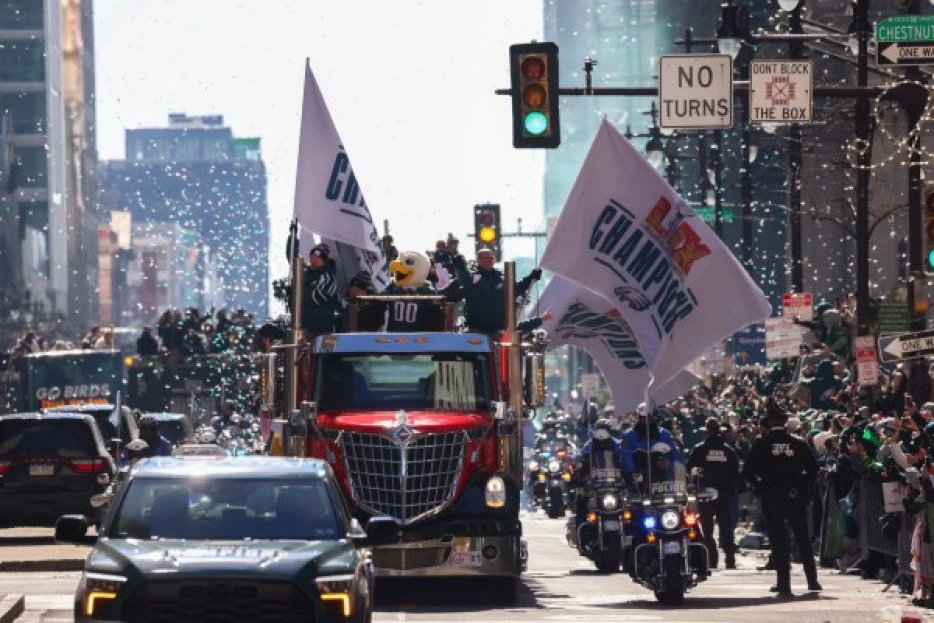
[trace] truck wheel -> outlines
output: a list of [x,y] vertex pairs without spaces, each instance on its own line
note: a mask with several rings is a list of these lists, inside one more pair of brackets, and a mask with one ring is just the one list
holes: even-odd
[[504,606],[513,606],[518,602],[521,580],[517,577],[498,577],[490,579],[489,586],[489,593],[492,597],[492,601],[497,605]]

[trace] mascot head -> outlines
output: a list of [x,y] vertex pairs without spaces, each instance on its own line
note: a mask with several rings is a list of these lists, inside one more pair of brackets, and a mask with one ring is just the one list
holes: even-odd
[[401,287],[414,289],[423,285],[426,281],[431,267],[430,260],[424,255],[420,253],[411,251],[401,252],[398,258],[389,264],[389,269],[395,284]]

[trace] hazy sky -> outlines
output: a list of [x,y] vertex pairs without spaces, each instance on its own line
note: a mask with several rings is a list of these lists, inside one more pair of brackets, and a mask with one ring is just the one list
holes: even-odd
[[[492,201],[503,205],[504,226],[512,229],[520,216],[527,231],[541,224],[542,154],[511,148],[510,98],[493,94],[494,89],[509,87],[508,44],[542,38],[542,0],[390,0],[95,0],[98,147],[101,159],[124,158],[124,129],[167,125],[167,113],[222,114],[236,136],[260,136],[268,171],[273,250],[271,268],[274,277],[285,273],[283,247],[292,210],[304,62],[308,56],[375,219],[389,219],[398,248],[424,251],[452,230],[471,253],[472,205]],[[507,254],[533,255],[530,240],[508,241]]]

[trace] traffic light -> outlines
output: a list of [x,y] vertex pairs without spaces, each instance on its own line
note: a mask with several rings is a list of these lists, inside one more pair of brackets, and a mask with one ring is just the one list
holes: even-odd
[[923,195],[924,223],[924,253],[924,268],[926,272],[934,272],[934,183],[929,183],[924,186]]
[[558,46],[550,42],[534,43],[516,44],[509,47],[513,112],[513,144],[515,148],[557,148],[560,143],[560,131],[558,89]]
[[500,216],[500,205],[496,204],[475,205],[475,229],[474,233],[477,253],[483,249],[492,249],[498,262],[502,260]]

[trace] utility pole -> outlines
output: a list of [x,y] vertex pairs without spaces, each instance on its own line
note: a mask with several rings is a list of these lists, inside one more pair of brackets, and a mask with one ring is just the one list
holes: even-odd
[[869,0],[856,0],[854,6],[855,31],[858,45],[857,64],[857,85],[855,131],[857,143],[856,199],[857,203],[856,227],[857,309],[858,335],[862,336],[870,334],[869,255],[870,251],[869,236],[869,191],[871,156],[870,147],[870,103],[866,88],[868,84],[868,46],[871,30],[869,19]]
[[[787,155],[788,166],[787,177],[787,202],[789,209],[792,265],[791,270],[792,291],[800,293],[804,291],[803,278],[801,199],[801,180],[800,175],[802,160],[802,150],[801,129],[799,124],[794,123],[789,126],[787,137],[788,142]],[[789,16],[789,34],[794,35],[803,34],[801,19],[802,2],[800,0]],[[788,40],[790,61],[798,60],[804,58],[804,41],[798,38],[792,38]]]
[[[749,122],[751,114],[749,96],[743,103],[740,121],[741,125],[741,156],[742,162],[740,170],[741,176],[742,230],[741,251],[742,263],[748,272],[753,268],[752,255],[753,242],[752,211],[751,146],[751,133]],[[744,80],[749,80],[749,65],[748,61],[742,64],[740,77]]]

